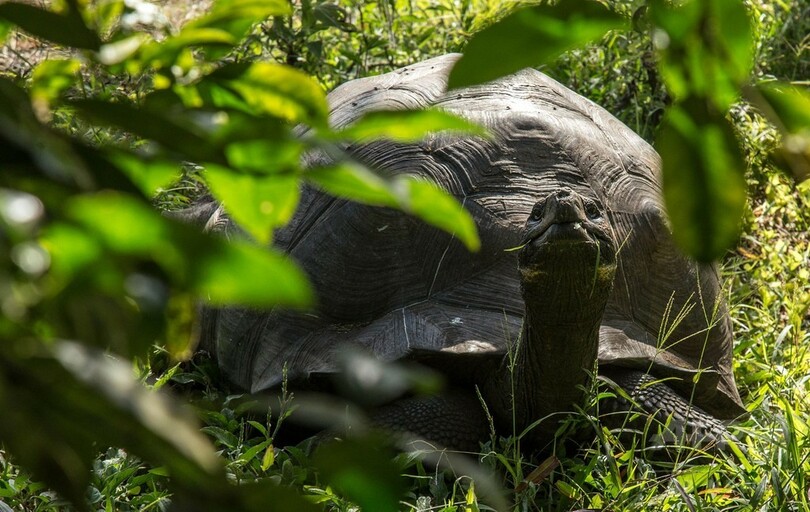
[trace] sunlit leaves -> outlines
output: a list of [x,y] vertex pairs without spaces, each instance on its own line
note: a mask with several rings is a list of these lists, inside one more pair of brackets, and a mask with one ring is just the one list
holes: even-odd
[[487,136],[486,130],[481,126],[449,113],[435,109],[428,110],[373,112],[365,115],[352,125],[338,132],[338,137],[359,141],[382,138],[405,143],[410,142],[416,142],[425,138],[428,134],[443,131],[450,131],[470,135]]
[[530,66],[536,66],[550,62],[566,51],[600,38],[609,30],[623,27],[625,22],[619,15],[610,11],[601,4],[590,0],[564,0],[554,5],[541,5],[522,8],[512,13],[502,20],[474,35],[465,49],[463,57],[456,63],[449,77],[449,89],[483,83]]
[[223,203],[226,210],[255,239],[265,246],[271,239],[273,229],[286,224],[292,216],[298,204],[299,192],[299,183],[297,174],[268,174],[236,173],[225,167],[210,165],[206,168],[206,180],[214,196]]
[[72,10],[62,13],[58,13],[22,3],[9,2],[0,4],[0,17],[11,22],[33,35],[57,44],[80,49],[97,50],[101,45],[100,39],[94,31],[88,28],[79,12]]
[[432,225],[452,234],[461,240],[469,250],[476,251],[481,247],[475,224],[471,216],[457,200],[435,185],[431,183],[404,176],[388,179],[383,178],[356,164],[345,163],[335,166],[311,170],[306,173],[305,177],[329,193],[373,205],[395,207],[412,214]]
[[75,59],[67,59],[57,60],[46,60],[37,65],[33,73],[32,78],[31,95],[34,100],[42,100],[50,102],[57,98],[66,90],[73,85],[75,81],[80,68],[80,62]]
[[[240,43],[254,25],[271,17],[290,14],[290,6],[285,0],[220,0],[215,2],[208,13],[204,16],[188,23],[176,34],[162,41],[153,41],[145,44],[137,58],[128,64],[137,69],[158,68],[171,68],[189,48],[200,48],[198,56],[210,60],[220,57]],[[108,50],[102,56],[104,61],[111,63],[118,62],[114,54],[125,54],[128,49],[137,48],[135,40],[118,48]]]
[[650,13],[654,26],[653,40],[660,55],[659,67],[664,80],[671,94],[679,101],[691,97],[709,98],[719,110],[725,110],[738,98],[740,87],[748,81],[753,64],[753,36],[747,11],[741,0],[690,0],[674,5],[664,0],[657,0],[651,3]]
[[266,115],[281,118],[291,122],[305,122],[312,125],[325,125],[328,111],[325,94],[317,82],[302,72],[291,67],[267,62],[259,62],[248,65],[237,64],[224,67],[209,77],[211,82],[238,94],[249,111],[259,115]]
[[806,90],[784,84],[771,83],[759,85],[748,94],[748,99],[754,103],[767,118],[771,120],[783,135],[782,145],[777,152],[777,156],[783,165],[791,170],[797,179],[802,180],[810,177],[810,93]]
[[408,180],[403,182],[407,191],[407,209],[426,222],[452,234],[461,240],[472,252],[481,248],[475,224],[468,212],[453,198],[433,184],[426,181]]
[[[214,304],[239,303],[257,306],[283,304],[302,307],[311,301],[311,292],[302,273],[286,258],[269,250],[241,243],[230,243],[195,232],[192,228],[176,224],[160,216],[145,205],[122,194],[101,193],[96,195],[79,197],[72,201],[68,209],[70,216],[92,234],[108,250],[120,255],[130,255],[150,259],[162,267],[176,285],[190,290]],[[53,246],[54,260],[62,256],[59,247]]]
[[291,14],[290,4],[284,0],[219,0],[214,2],[210,11],[203,17],[188,24],[185,30],[194,31],[202,29],[213,29],[227,33],[235,41],[239,41],[245,36],[248,29],[254,24],[273,16],[282,16]]
[[699,102],[690,102],[670,108],[657,135],[656,148],[662,156],[663,164],[664,196],[675,239],[684,250],[700,261],[710,261],[718,258],[736,242],[746,198],[744,173],[745,165],[732,130],[725,118]]
[[141,189],[145,196],[152,197],[160,191],[178,179],[180,171],[176,162],[168,160],[153,158],[148,158],[144,156],[122,151],[111,151],[107,156],[114,163]]
[[306,173],[306,178],[330,194],[343,198],[351,197],[358,201],[375,206],[395,206],[399,201],[396,193],[385,179],[362,166],[351,163],[344,163],[323,168],[310,169]]

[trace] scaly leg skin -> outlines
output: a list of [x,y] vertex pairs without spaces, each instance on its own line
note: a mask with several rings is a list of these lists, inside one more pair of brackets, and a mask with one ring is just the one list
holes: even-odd
[[449,390],[436,395],[406,398],[375,410],[371,416],[372,424],[395,432],[404,432],[418,438],[435,442],[438,448],[447,448],[475,453],[480,450],[480,443],[490,438],[489,423],[482,405],[474,393]]
[[[736,440],[721,421],[713,417],[678,394],[668,386],[653,376],[640,371],[614,369],[604,375],[623,389],[632,400],[632,402],[617,394],[617,399],[601,400],[599,405],[601,421],[612,428],[629,428],[644,432],[645,446],[651,449],[660,448],[664,450],[680,447],[693,447],[712,454],[729,450],[728,440]],[[628,420],[630,412],[642,413],[640,417],[634,420]]]

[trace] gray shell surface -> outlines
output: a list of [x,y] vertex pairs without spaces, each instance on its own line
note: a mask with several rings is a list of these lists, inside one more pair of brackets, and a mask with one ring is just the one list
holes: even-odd
[[[446,55],[389,73],[344,84],[329,95],[332,125],[342,128],[369,111],[437,107],[483,124],[494,136],[492,140],[437,133],[414,145],[377,141],[346,148],[355,158],[387,175],[407,174],[432,180],[457,197],[475,218],[483,245],[480,253],[469,253],[458,240],[406,214],[391,209],[361,205],[306,187],[292,223],[275,233],[275,243],[307,272],[320,302],[313,311],[226,309],[208,312],[205,346],[214,349],[220,366],[229,379],[242,388],[256,392],[279,384],[285,363],[290,377],[335,370],[338,355],[347,343],[361,345],[386,361],[401,358],[413,349],[460,353],[503,352],[519,335],[524,310],[518,278],[516,252],[505,251],[519,244],[523,228],[534,202],[561,186],[596,194],[606,206],[620,249],[614,290],[602,322],[599,355],[600,364],[648,369],[660,377],[681,377],[696,403],[719,418],[730,418],[743,411],[731,368],[732,332],[716,268],[686,259],[673,244],[661,200],[660,159],[652,147],[603,109],[536,70],[527,70],[482,86],[446,92],[447,75],[459,55]],[[234,230],[225,216],[218,218],[218,230]]]

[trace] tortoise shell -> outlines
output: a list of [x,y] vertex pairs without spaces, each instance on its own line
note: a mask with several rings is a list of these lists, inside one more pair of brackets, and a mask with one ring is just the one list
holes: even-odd
[[[507,250],[517,246],[534,202],[560,187],[591,191],[603,201],[619,247],[615,285],[600,327],[599,364],[639,368],[662,378],[672,377],[676,389],[717,418],[732,418],[743,411],[732,372],[732,331],[716,266],[695,263],[674,246],[662,201],[660,159],[653,148],[605,110],[536,70],[528,69],[482,86],[446,91],[448,73],[460,55],[445,55],[382,75],[351,81],[329,93],[332,126],[345,127],[369,111],[437,107],[486,126],[493,138],[438,133],[412,145],[380,140],[345,147],[352,157],[385,175],[407,175],[433,181],[456,197],[475,219],[482,243],[480,252],[470,253],[457,239],[397,210],[360,204],[305,186],[299,208],[289,224],[275,233],[274,244],[293,258],[307,273],[319,298],[316,308],[305,312],[276,308],[267,312],[234,307],[208,312],[204,344],[214,351],[222,371],[235,385],[256,392],[279,384],[285,365],[291,379],[333,370],[346,343],[360,345],[385,361],[400,359],[417,349],[459,354],[504,353],[519,335],[524,311],[515,252]],[[219,208],[208,222],[226,233],[237,229]],[[306,165],[327,164],[326,155],[308,155]]]

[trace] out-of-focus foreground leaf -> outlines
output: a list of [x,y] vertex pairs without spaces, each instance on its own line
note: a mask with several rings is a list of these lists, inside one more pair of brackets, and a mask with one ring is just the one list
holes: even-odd
[[155,463],[167,467],[173,476],[192,485],[204,485],[212,476],[223,478],[222,466],[210,442],[199,432],[190,416],[163,395],[146,390],[135,380],[130,366],[76,343],[63,342],[47,345],[31,340],[3,340],[4,349],[0,355],[0,407],[4,411],[0,418],[0,438],[7,449],[39,477],[82,509],[86,506],[85,495],[96,450],[102,446],[122,446]]
[[464,54],[454,67],[449,76],[448,88],[456,88],[483,83],[515,72],[530,66],[536,66],[550,62],[566,51],[598,39],[611,29],[621,28],[625,23],[622,17],[610,11],[600,3],[590,0],[563,0],[555,5],[543,5],[526,7],[515,11],[503,19],[473,36],[464,50]]
[[675,102],[668,110],[656,139],[656,146],[663,160],[664,196],[676,243],[689,255],[701,261],[708,261],[718,258],[737,241],[745,200],[744,162],[737,140],[724,116],[731,104],[739,99],[741,87],[750,79],[753,54],[753,37],[748,14],[741,0],[690,0],[676,3],[654,0],[649,11],[653,29],[653,39],[659,58],[659,68],[664,81]]
[[380,442],[370,436],[359,439],[348,439],[341,442],[334,442],[321,446],[315,454],[315,463],[329,484],[368,512],[395,512],[400,509],[399,502],[406,490],[405,483],[397,467],[392,462],[393,453]]
[[459,132],[468,135],[488,136],[486,130],[481,126],[462,118],[437,109],[427,110],[373,112],[365,115],[355,123],[337,133],[338,137],[352,140],[361,141],[372,139],[387,139],[403,143],[420,141],[432,133],[443,131]]
[[782,145],[777,151],[776,155],[781,164],[792,172],[797,180],[802,180],[810,178],[810,94],[807,90],[785,84],[774,83],[758,84],[754,90],[748,92],[747,97],[779,129],[783,136]]
[[[318,83],[306,74],[289,66],[264,62],[258,62],[247,65],[237,64],[221,67],[198,86],[203,90],[210,87],[218,87],[237,94],[241,99],[246,110],[255,114],[276,117],[295,123],[306,123],[312,126],[325,126],[329,108],[327,104],[325,93]],[[214,106],[237,106],[237,104],[226,104],[215,102]],[[211,98],[215,100],[225,95],[211,94]]]
[[459,238],[470,251],[477,251],[480,247],[480,241],[475,224],[471,216],[456,199],[434,184],[405,176],[386,179],[359,165],[348,162],[334,166],[312,169],[306,172],[305,177],[319,187],[334,195],[377,206],[395,207],[412,214],[426,222]]
[[[270,250],[239,242],[229,242],[199,233],[190,227],[170,221],[140,202],[118,193],[103,192],[93,195],[86,195],[73,199],[68,207],[69,218],[81,225],[94,242],[114,254],[147,258],[160,265],[176,286],[193,291],[209,302],[219,304],[236,303],[260,306],[283,304],[291,306],[305,306],[312,300],[312,293],[302,272],[286,258]],[[47,248],[52,252],[55,267],[61,257],[68,258],[65,247],[50,243]]]
[[656,139],[656,148],[662,157],[664,196],[675,239],[686,252],[700,261],[711,261],[722,256],[737,240],[746,199],[745,164],[733,132],[726,119],[702,102],[691,101],[669,108]]
[[80,13],[71,9],[64,13],[58,13],[22,3],[9,2],[0,4],[0,17],[8,20],[27,32],[33,35],[57,44],[80,49],[95,50],[99,49],[101,42],[97,34],[86,25]]
[[709,98],[718,110],[725,111],[739,96],[740,87],[749,80],[753,62],[753,37],[749,15],[741,0],[688,0],[684,2],[672,3],[665,0],[653,0],[651,4],[650,15],[654,25],[653,40],[659,55],[659,66],[662,77],[670,93],[677,102],[692,97]]

